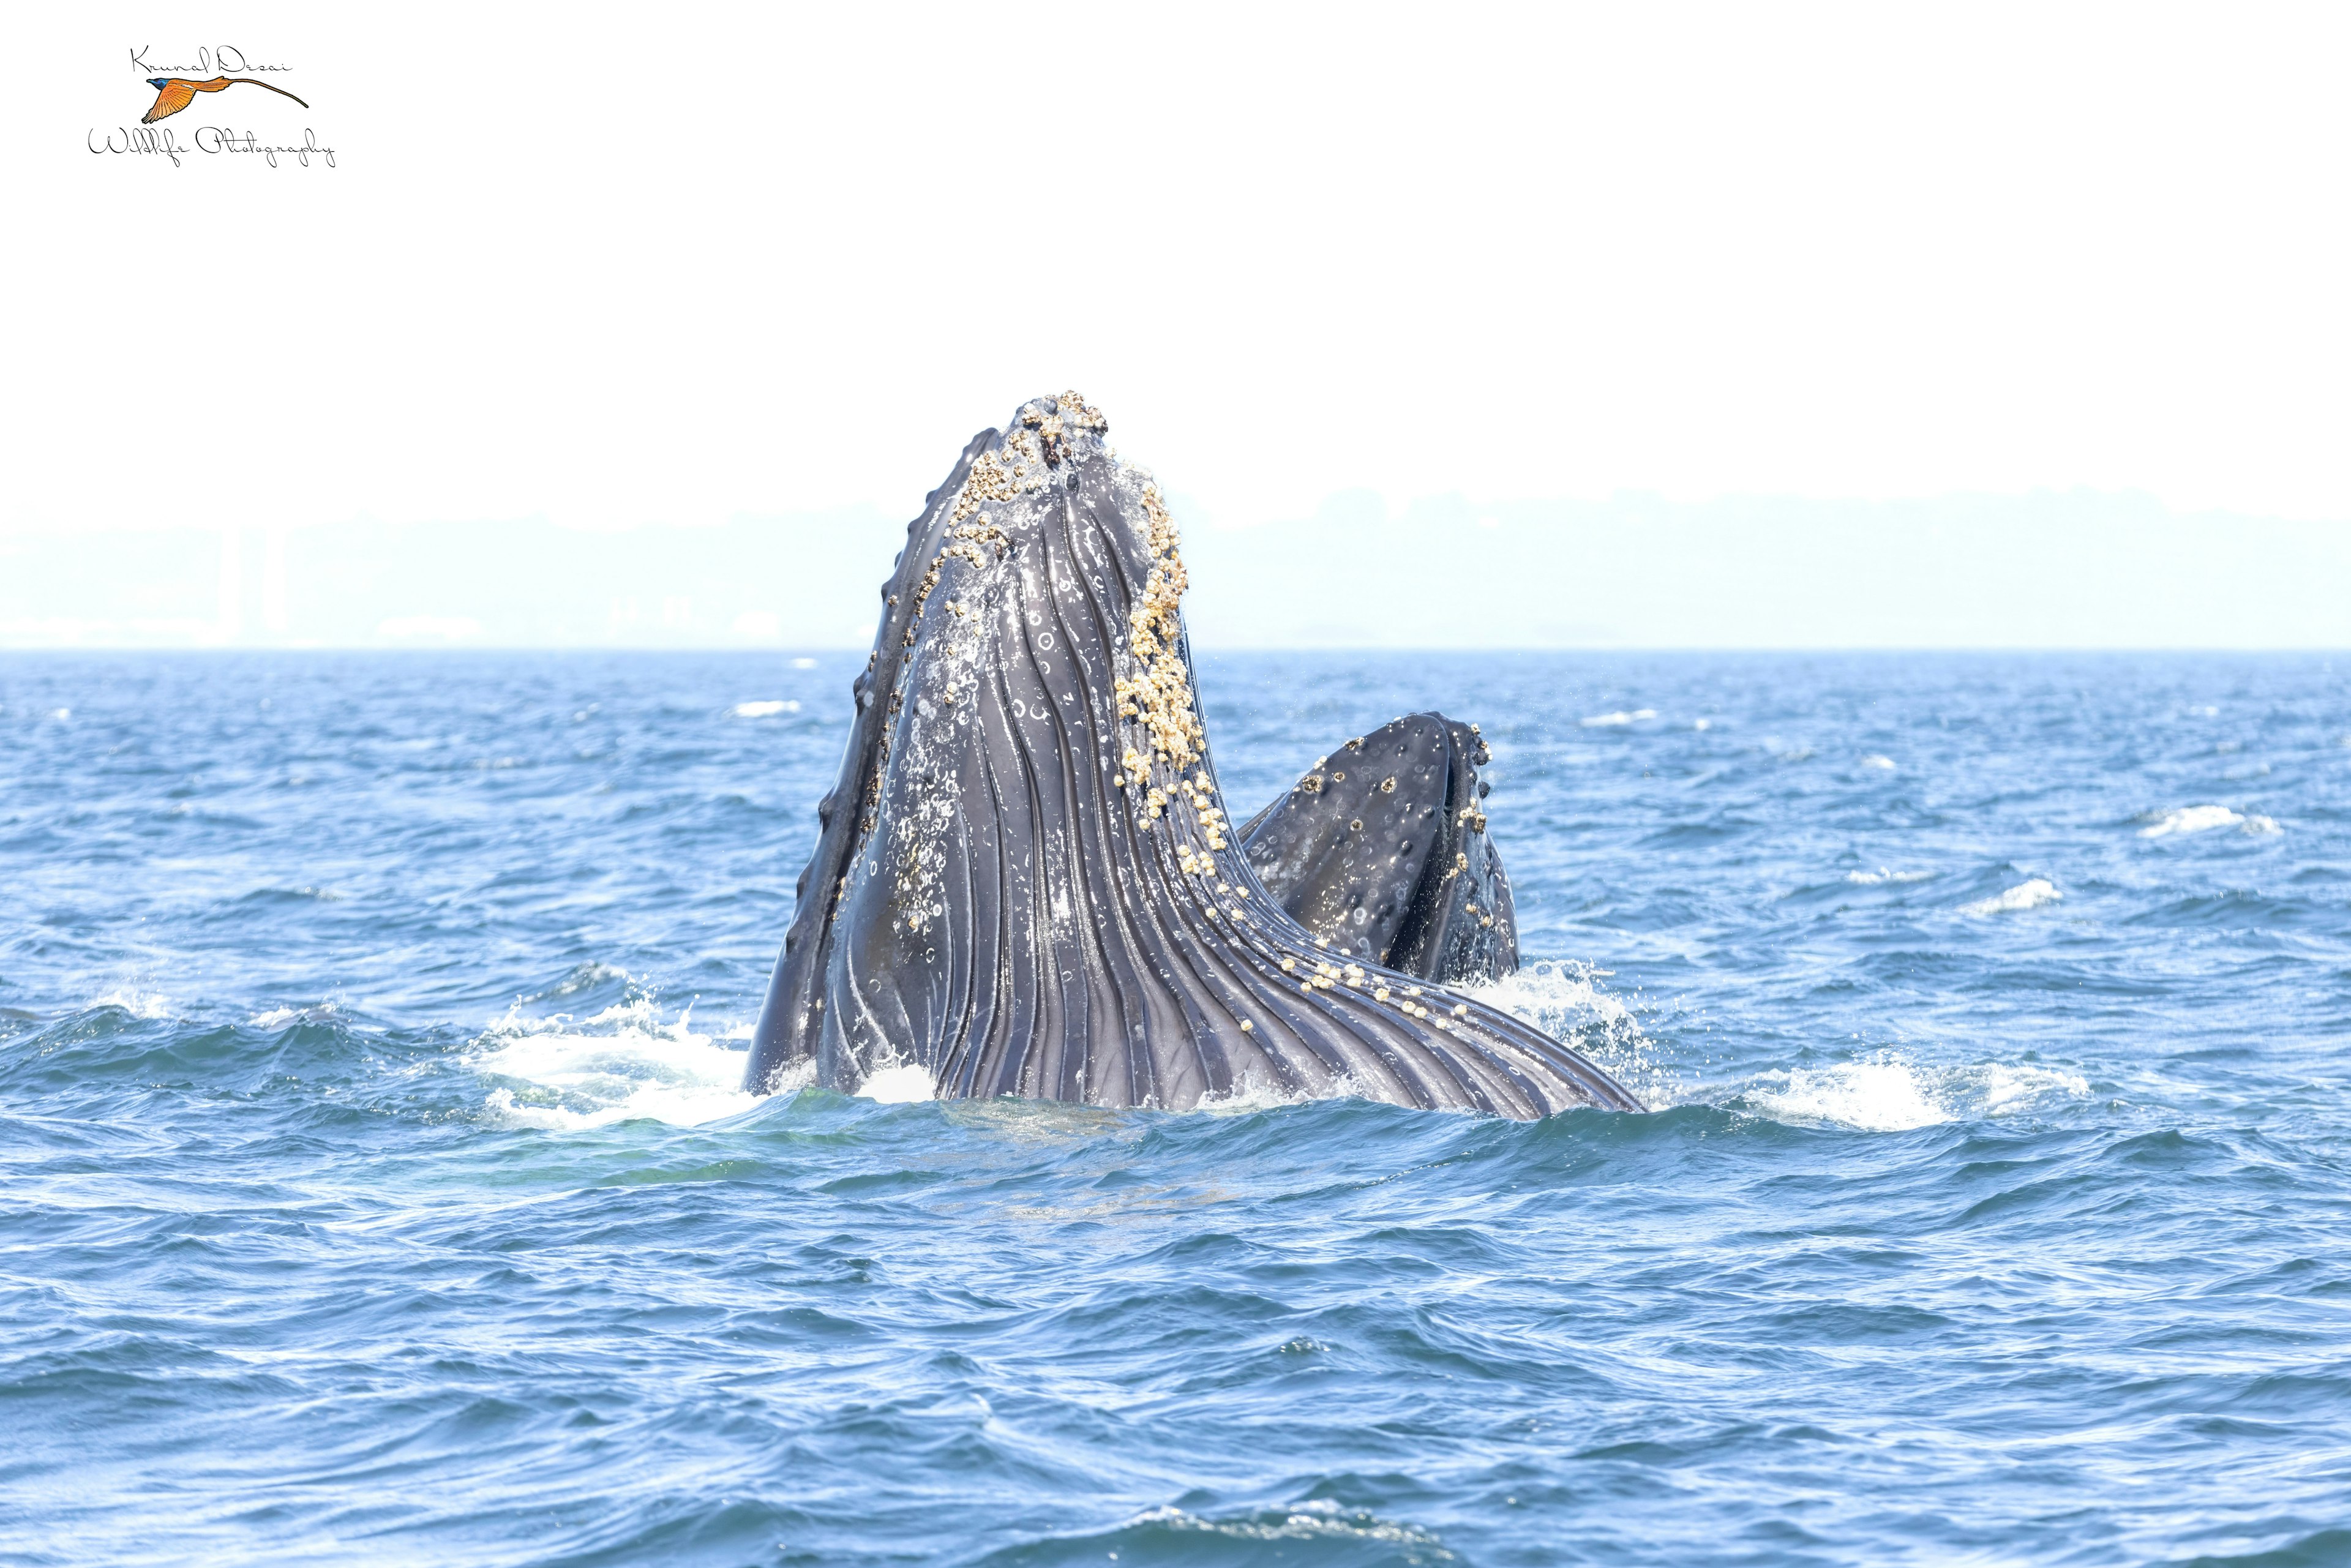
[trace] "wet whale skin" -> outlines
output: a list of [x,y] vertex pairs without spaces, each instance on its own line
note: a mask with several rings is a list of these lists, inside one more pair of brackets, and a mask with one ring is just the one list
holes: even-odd
[[1177,535],[1151,475],[1114,456],[1099,411],[1067,394],[1024,403],[1006,430],[977,434],[915,521],[890,583],[837,785],[819,807],[820,831],[755,1036],[746,1085],[758,1092],[805,1082],[852,1091],[885,1068],[919,1067],[943,1097],[1023,1096],[1105,1105],[1186,1109],[1217,1097],[1346,1095],[1530,1118],[1579,1106],[1640,1108],[1600,1067],[1514,1016],[1319,942],[1267,894],[1228,821],[1200,721],[1179,605],[1186,580]]
[[1483,982],[1513,974],[1518,965],[1514,912],[1499,851],[1489,836],[1484,800],[1490,786],[1478,775],[1491,755],[1476,727],[1432,712],[1405,716],[1333,749],[1242,828],[1243,849],[1267,891],[1307,930],[1352,956],[1438,984]]

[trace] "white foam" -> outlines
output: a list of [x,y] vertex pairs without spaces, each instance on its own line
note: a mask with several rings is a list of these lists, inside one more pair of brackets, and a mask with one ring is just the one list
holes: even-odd
[[730,711],[734,717],[747,719],[762,718],[800,711],[800,703],[791,700],[764,700],[737,703]]
[[2006,890],[2000,894],[1961,905],[1959,913],[1980,915],[2029,910],[2060,901],[2064,895],[2053,883],[2043,878],[2034,878]]
[[368,1033],[381,1032],[378,1026],[353,1024],[343,1015],[336,1003],[330,1001],[298,1007],[280,1007],[262,1011],[247,1020],[252,1027],[277,1029],[294,1022],[314,1023],[333,1020]]
[[512,1125],[569,1131],[645,1118],[689,1127],[747,1110],[766,1097],[741,1091],[746,1053],[716,1043],[690,1027],[690,1013],[673,1023],[660,1023],[649,1001],[620,1004],[577,1024],[567,1016],[528,1019],[512,1012],[491,1027],[481,1042],[490,1047],[467,1063],[483,1077],[514,1081],[492,1090],[484,1104],[494,1116]]
[[[1452,1560],[1437,1537],[1421,1526],[1390,1521],[1363,1511],[1346,1511],[1333,1500],[1315,1498],[1291,1507],[1271,1509],[1242,1518],[1217,1518],[1188,1513],[1174,1505],[1161,1505],[1134,1516],[1123,1528],[1151,1526],[1173,1535],[1205,1537],[1205,1550],[1185,1552],[1186,1560],[1259,1560],[1266,1554],[1260,1550],[1222,1549],[1224,1542],[1295,1542],[1377,1543],[1376,1560],[1417,1562]],[[1299,1556],[1328,1561],[1332,1552],[1321,1550],[1299,1552]],[[1356,1550],[1349,1553],[1349,1561],[1364,1555]],[[1106,1558],[1116,1562],[1119,1553],[1111,1551]]]
[[883,1103],[910,1103],[925,1102],[936,1099],[936,1084],[931,1073],[918,1065],[908,1063],[883,1069],[867,1077],[856,1092],[858,1096]]
[[1764,1073],[1745,1093],[1745,1100],[1773,1120],[1816,1124],[1828,1123],[1867,1131],[1905,1131],[1953,1120],[1952,1115],[1930,1102],[1917,1073],[1904,1062],[1889,1060],[1837,1064],[1818,1070],[1802,1068]]
[[110,1007],[120,1009],[141,1019],[154,1019],[169,1016],[169,1001],[159,993],[130,987],[108,990],[88,1004],[91,1009]]
[[2252,834],[2275,834],[2283,831],[2278,823],[2273,819],[2258,813],[2247,813],[2242,831]]
[[1921,1067],[1888,1052],[1863,1061],[1762,1073],[1750,1082],[1740,1098],[1745,1106],[1775,1120],[1799,1124],[1831,1124],[1874,1132],[1907,1131],[1967,1118],[2011,1114],[2054,1094],[2080,1098],[2089,1093],[2089,1082],[2079,1074],[2030,1064],[1974,1064],[1938,1069]]
[[69,706],[60,706],[50,711],[49,716],[54,719],[66,720],[70,718],[72,711]]
[[1697,731],[1707,731],[1710,727],[1711,721],[1706,717],[1699,717],[1694,721],[1693,729]]
[[2001,1115],[2053,1092],[2060,1092],[2077,1098],[2086,1096],[2090,1090],[2086,1079],[2078,1074],[2032,1065],[1992,1064],[1978,1069],[1963,1070],[1959,1082],[1980,1093],[1985,1114]]
[[2224,805],[2207,804],[2176,809],[2166,812],[2138,833],[2141,838],[2156,838],[2200,832],[2241,823],[2245,819]]
[[[1249,1079],[1225,1093],[1205,1095],[1196,1105],[1195,1110],[1208,1114],[1238,1115],[1306,1103],[1319,1097],[1302,1091],[1287,1091]],[[1325,1098],[1343,1098],[1356,1092],[1352,1082],[1343,1079]]]
[[1907,883],[1928,880],[1935,873],[1921,871],[1889,871],[1882,867],[1875,872],[1857,871],[1848,872],[1845,876],[1846,882],[1858,885],[1876,885],[1885,883]]
[[1648,708],[1628,711],[1620,710],[1607,714],[1586,716],[1579,721],[1582,727],[1593,727],[1623,726],[1656,717],[1656,710]]
[[1645,1103],[1654,1107],[1673,1102],[1677,1087],[1627,1003],[1594,984],[1609,973],[1584,964],[1542,959],[1525,966],[1513,975],[1489,983],[1451,988],[1489,1005],[1503,1009],[1573,1046],[1591,1058]]
[[818,661],[810,657],[796,657],[791,662],[791,667],[796,670],[810,670],[818,667]]
[[1883,770],[1894,770],[1897,765],[1889,758],[1876,753],[1861,758],[1860,766],[1865,768]]

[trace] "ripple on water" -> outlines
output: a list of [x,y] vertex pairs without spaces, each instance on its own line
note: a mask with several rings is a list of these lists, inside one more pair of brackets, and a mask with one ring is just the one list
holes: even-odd
[[8,1562],[844,1563],[1521,1563],[2331,1562],[2346,1556],[2339,1456],[2351,1453],[2351,1380],[2340,1355],[2351,1088],[2341,1001],[2351,956],[2351,806],[2338,677],[2323,660],[1275,654],[1203,660],[1200,687],[1236,808],[1285,789],[1319,748],[1411,709],[1443,708],[1497,737],[1489,803],[1531,966],[1487,996],[1578,1044],[1657,1110],[1513,1124],[1364,1103],[1241,1096],[1196,1115],[797,1090],[744,1096],[740,1071],[863,655],[632,657],[63,656],[1,662],[0,889],[0,1542]]

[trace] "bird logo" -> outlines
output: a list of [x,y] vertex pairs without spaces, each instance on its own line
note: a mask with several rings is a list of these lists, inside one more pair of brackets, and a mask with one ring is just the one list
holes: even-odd
[[219,92],[235,84],[242,83],[261,86],[287,97],[307,109],[308,103],[290,92],[256,78],[223,76],[202,81],[175,78],[149,78],[149,85],[158,89],[158,96],[153,105],[141,119],[141,124],[151,124],[181,111],[190,105],[197,92]]

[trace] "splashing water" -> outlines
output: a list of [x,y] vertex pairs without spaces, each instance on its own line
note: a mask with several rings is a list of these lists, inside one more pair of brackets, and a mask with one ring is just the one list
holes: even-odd
[[1960,912],[1967,915],[1984,915],[2031,910],[2061,901],[2064,894],[2044,878],[2033,878],[2005,890],[1998,894],[1961,905]]
[[1247,1091],[1195,1115],[933,1099],[921,1073],[876,1073],[862,1095],[740,1092],[740,1071],[847,723],[859,655],[47,655],[0,667],[0,1071],[1,1561],[564,1563],[2324,1563],[2345,1556],[2340,1455],[2351,1454],[2351,1380],[2338,1345],[2351,1107],[2339,979],[2351,967],[2351,803],[2338,674],[2324,658],[1249,654],[1199,660],[1217,781],[1239,819],[1333,744],[1416,708],[1480,722],[1495,750],[1489,811],[1531,965],[1480,994],[1579,1045],[1656,1110],[1521,1124]]

